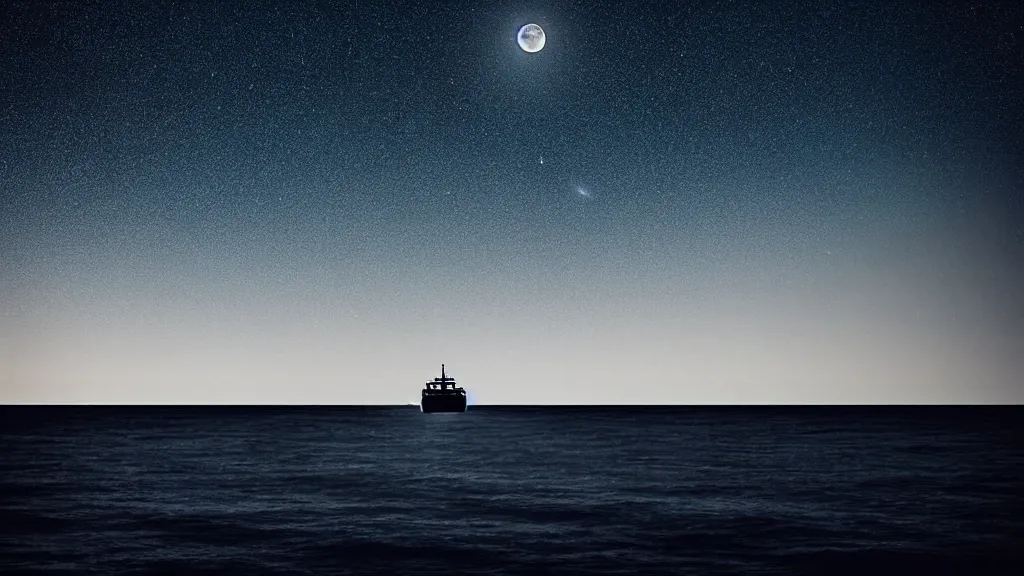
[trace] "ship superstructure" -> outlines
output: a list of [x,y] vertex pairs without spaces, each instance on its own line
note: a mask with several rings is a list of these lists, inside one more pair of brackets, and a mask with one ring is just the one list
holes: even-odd
[[444,363],[442,366],[441,376],[425,383],[421,396],[421,409],[423,413],[444,412],[465,412],[467,407],[467,398],[465,389],[456,385],[455,377],[446,376]]

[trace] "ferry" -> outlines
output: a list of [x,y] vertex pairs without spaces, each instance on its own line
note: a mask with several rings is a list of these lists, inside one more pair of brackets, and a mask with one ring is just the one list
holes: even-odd
[[456,386],[455,378],[445,375],[445,364],[441,364],[441,376],[425,383],[421,396],[420,408],[423,413],[449,412],[465,412],[467,408],[467,396],[464,388]]

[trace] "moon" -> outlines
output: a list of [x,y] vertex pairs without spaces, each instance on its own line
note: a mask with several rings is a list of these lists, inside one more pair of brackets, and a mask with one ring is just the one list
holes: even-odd
[[529,53],[536,53],[543,49],[546,39],[543,29],[538,25],[533,23],[529,23],[520,28],[517,35],[517,41],[522,50]]

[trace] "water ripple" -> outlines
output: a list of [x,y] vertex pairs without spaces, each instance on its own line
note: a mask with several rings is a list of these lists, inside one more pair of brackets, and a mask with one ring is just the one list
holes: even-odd
[[931,573],[1016,573],[1024,564],[1015,544],[1024,541],[1024,450],[1013,438],[1021,438],[1021,410],[777,409],[477,409],[455,417],[436,417],[411,409],[49,408],[7,407],[0,433],[4,453],[0,472],[0,564],[16,571],[128,573],[344,573],[611,574],[636,573],[743,574],[860,573],[878,568]]

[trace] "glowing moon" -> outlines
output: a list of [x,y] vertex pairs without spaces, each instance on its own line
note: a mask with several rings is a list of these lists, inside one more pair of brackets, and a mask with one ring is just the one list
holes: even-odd
[[537,24],[530,23],[525,25],[518,30],[517,41],[521,49],[529,53],[539,52],[544,47],[546,38],[543,29]]

